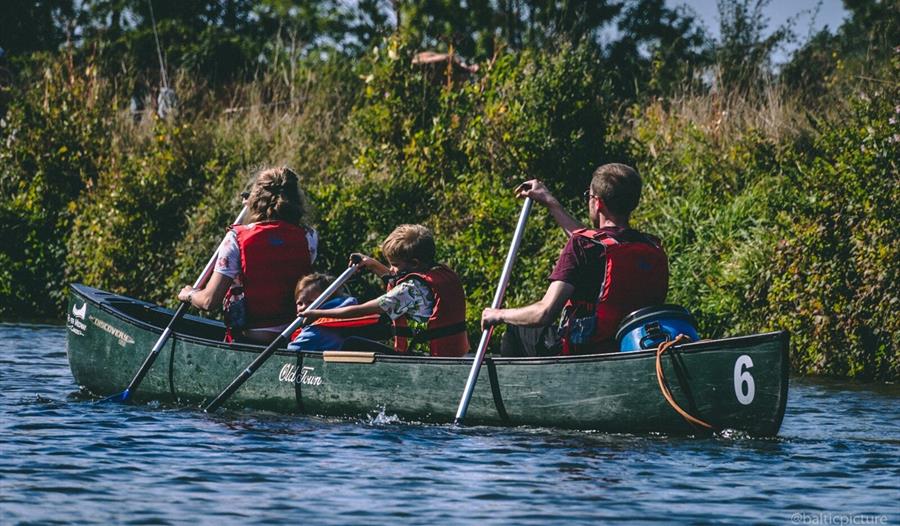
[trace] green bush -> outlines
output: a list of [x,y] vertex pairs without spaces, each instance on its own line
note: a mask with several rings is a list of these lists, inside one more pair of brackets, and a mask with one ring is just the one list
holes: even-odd
[[[291,166],[298,174],[311,202],[312,222],[320,230],[325,229],[329,235],[321,235],[319,269],[333,269],[346,263],[346,253],[332,258],[341,244],[340,235],[353,235],[358,230],[352,223],[352,214],[359,211],[358,207],[348,208],[346,228],[331,228],[318,218],[320,211],[330,218],[331,208],[344,209],[348,205],[336,191],[350,161],[352,139],[345,136],[344,125],[348,114],[359,97],[359,80],[347,63],[298,65],[289,72],[278,70],[252,84],[240,87],[236,104],[226,112],[220,110],[194,127],[207,129],[210,135],[202,170],[206,173],[204,190],[191,202],[186,204],[187,226],[172,249],[175,263],[173,272],[165,276],[170,303],[174,301],[173,292],[194,281],[240,209],[239,192],[248,189],[255,173],[262,168],[281,165]],[[331,234],[338,236],[337,244],[329,238]]]
[[900,90],[892,89],[877,92],[856,102],[843,127],[829,127],[809,151],[795,151],[786,156],[785,164],[794,168],[790,173],[790,198],[782,215],[784,238],[777,247],[771,266],[772,282],[766,298],[769,306],[766,319],[759,320],[763,326],[791,330],[794,365],[799,372],[884,380],[896,379],[900,374],[897,349],[900,344],[900,229],[896,226],[900,212],[900,178],[896,161],[900,158],[900,110],[895,106]]
[[716,123],[698,121],[653,105],[635,111],[632,153],[647,185],[636,219],[639,225],[662,236],[670,256],[672,274],[669,300],[689,307],[697,317],[703,337],[717,337],[783,329],[792,333],[792,365],[796,372],[882,380],[897,378],[900,371],[896,350],[900,337],[900,324],[897,317],[900,244],[896,222],[900,183],[897,174],[898,136],[897,89],[875,91],[854,101],[847,110],[835,108],[839,121],[784,137],[763,133],[752,118],[722,135],[715,127],[735,108],[720,110]]
[[746,324],[746,310],[756,303],[759,293],[759,280],[777,240],[776,223],[771,211],[776,208],[781,182],[777,156],[778,145],[771,139],[751,129],[723,140],[705,123],[670,114],[657,104],[636,115],[632,146],[632,155],[645,183],[641,204],[634,215],[635,226],[660,236],[669,255],[671,271],[669,301],[687,306],[697,317],[703,335],[709,337],[757,332],[758,328]]
[[176,244],[184,235],[188,210],[192,210],[205,187],[212,150],[208,137],[189,126],[156,121],[151,135],[126,157],[102,171],[96,185],[83,200],[68,241],[67,275],[110,291],[132,294],[153,301],[168,299],[173,293],[161,287],[174,268],[173,256]]
[[[528,52],[501,55],[470,81],[460,82],[438,76],[412,64],[412,49],[395,37],[377,49],[362,72],[366,82],[363,100],[350,115],[352,134],[358,143],[352,170],[335,181],[313,187],[313,193],[320,206],[323,243],[327,244],[324,260],[334,268],[344,264],[350,251],[375,251],[383,238],[399,223],[421,222],[435,230],[440,259],[461,273],[468,295],[468,317],[473,338],[478,331],[481,309],[490,304],[521,205],[511,192],[517,183],[535,177],[548,181],[565,198],[579,195],[587,187],[593,167],[605,157],[605,129],[611,116],[604,95],[606,87],[598,75],[598,58],[590,48],[561,42],[555,53]],[[537,220],[530,225],[508,298],[510,303],[521,303],[541,294],[553,260],[564,239],[543,210],[535,212]],[[364,290],[376,294],[375,285]]]
[[66,283],[64,276],[67,239],[73,222],[78,213],[80,196],[95,183],[102,166],[106,164],[115,133],[109,103],[111,92],[108,83],[98,77],[93,67],[77,68],[55,57],[45,57],[32,63],[32,77],[22,80],[12,90],[12,100],[4,118],[0,122],[0,180],[3,198],[0,202],[0,230],[4,235],[0,256],[0,317],[48,317],[58,315],[64,302]]

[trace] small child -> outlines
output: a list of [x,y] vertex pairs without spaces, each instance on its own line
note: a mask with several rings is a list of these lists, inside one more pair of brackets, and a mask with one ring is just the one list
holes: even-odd
[[433,235],[429,229],[421,225],[400,225],[383,242],[382,251],[390,266],[386,266],[371,257],[361,255],[361,267],[370,270],[385,281],[388,291],[383,295],[360,305],[344,306],[328,310],[306,311],[307,318],[315,319],[327,316],[333,319],[342,319],[374,314],[385,314],[393,321],[394,349],[360,337],[347,338],[342,348],[349,350],[424,354],[434,356],[460,357],[470,350],[465,325],[466,312],[465,295],[459,277],[449,268],[435,262],[435,244]]
[[[378,316],[367,316],[359,319],[337,320],[331,320],[327,318],[319,318],[313,323],[295,331],[288,346],[288,350],[299,351],[322,350],[338,350],[344,342],[348,330],[357,327],[371,327],[379,322]],[[323,293],[334,280],[332,276],[320,273],[314,273],[305,276],[298,281],[295,290],[296,310],[298,316]],[[354,305],[358,305],[357,299],[349,294],[342,286],[330,299],[320,306],[320,310],[325,310]]]

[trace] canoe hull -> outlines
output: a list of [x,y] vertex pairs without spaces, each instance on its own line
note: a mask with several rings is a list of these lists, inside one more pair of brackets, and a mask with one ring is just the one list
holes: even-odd
[[[488,359],[482,368],[465,420],[469,424],[546,426],[614,432],[658,432],[682,434],[696,432],[662,397],[656,376],[653,351],[586,356]],[[473,358],[434,358],[307,352],[277,351],[232,397],[226,406],[318,415],[356,417],[384,413],[413,421],[452,422]],[[662,359],[664,373],[675,400],[689,412],[721,428],[734,429],[760,436],[777,435],[784,414],[788,385],[787,333],[775,333],[674,346]],[[72,285],[68,312],[68,358],[76,382],[97,396],[118,393],[127,385],[158,337],[170,311],[143,302],[78,285]],[[257,346],[225,344],[215,340],[221,336],[221,324],[187,316],[166,345],[136,394],[137,398],[196,405],[210,401],[263,349]]]

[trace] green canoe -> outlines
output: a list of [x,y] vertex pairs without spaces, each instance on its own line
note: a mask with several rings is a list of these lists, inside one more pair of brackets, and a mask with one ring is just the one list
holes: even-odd
[[[694,433],[700,430],[680,416],[661,393],[656,374],[655,351],[541,358],[487,358],[467,412],[466,424],[546,426],[618,432]],[[449,423],[453,420],[472,362],[471,356],[459,358],[410,357],[340,352],[294,352],[279,350],[232,397],[226,406],[292,413],[357,417],[383,412],[410,421]],[[783,332],[675,345],[661,357],[664,376],[675,402],[688,412],[720,429],[734,429],[758,436],[776,435],[783,419],[788,389],[788,334]],[[93,395],[104,396],[123,391],[172,316],[172,311],[155,305],[81,285],[72,285],[67,313],[68,358],[75,381]],[[187,315],[181,322],[135,394],[135,398],[198,405],[210,401],[264,349],[259,346],[223,343],[224,326],[217,322]]]

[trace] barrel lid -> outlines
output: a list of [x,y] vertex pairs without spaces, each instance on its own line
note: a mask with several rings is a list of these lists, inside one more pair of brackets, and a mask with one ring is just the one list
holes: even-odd
[[616,340],[618,341],[634,328],[659,317],[678,318],[688,321],[691,325],[696,326],[696,321],[689,311],[685,308],[679,305],[673,304],[663,304],[642,308],[633,312],[624,318],[620,324],[616,334]]

